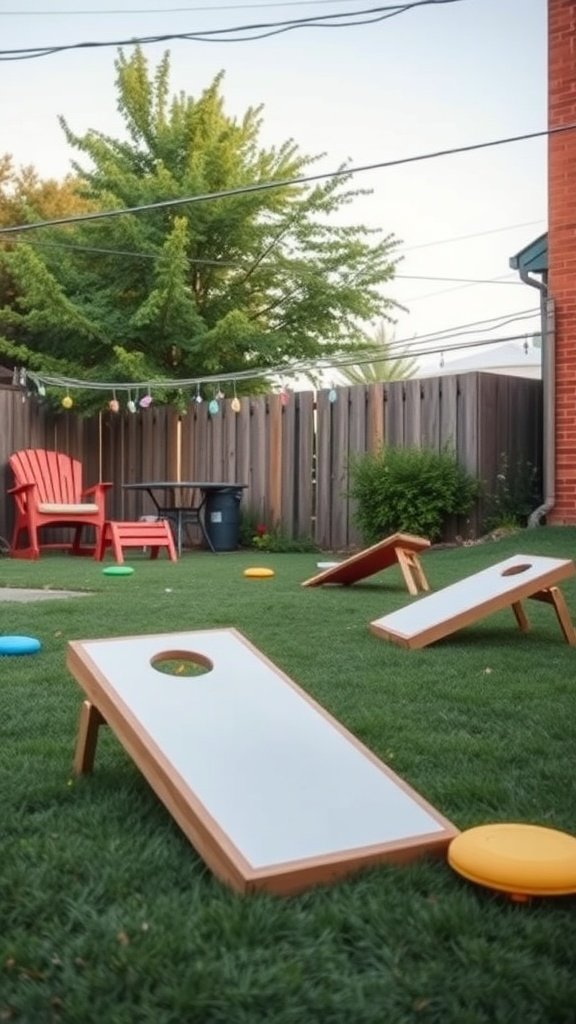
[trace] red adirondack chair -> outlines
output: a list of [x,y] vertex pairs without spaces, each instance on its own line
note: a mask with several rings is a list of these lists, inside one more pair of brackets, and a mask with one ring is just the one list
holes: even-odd
[[[15,485],[7,491],[13,496],[16,507],[15,521],[10,556],[15,558],[38,559],[41,550],[52,548],[66,548],[76,555],[96,555],[105,521],[105,496],[112,483],[99,483],[88,489],[82,489],[82,467],[79,461],[66,454],[40,449],[27,449],[13,453],[8,461],[14,476]],[[39,530],[44,527],[73,527],[74,533],[72,541],[40,543]],[[80,543],[83,527],[93,527],[95,534],[94,544],[82,547]]]

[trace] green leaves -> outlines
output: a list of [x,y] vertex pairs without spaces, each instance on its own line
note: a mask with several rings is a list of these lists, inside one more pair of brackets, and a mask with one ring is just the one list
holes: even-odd
[[[124,381],[142,365],[148,377],[189,379],[258,370],[303,359],[311,361],[366,345],[366,327],[376,319],[389,319],[395,303],[383,291],[394,275],[396,239],[347,222],[342,214],[358,195],[346,173],[309,186],[298,182],[318,158],[302,154],[292,139],[267,149],[260,146],[261,108],[251,106],[239,120],[226,114],[222,91],[223,75],[217,76],[198,98],[170,94],[168,53],[153,71],[139,49],[116,60],[118,108],[125,121],[125,138],[115,139],[92,129],[79,136],[60,118],[68,142],[84,160],[73,163],[77,178],[68,180],[67,192],[82,208],[115,211],[182,199],[182,204],[74,224],[33,235],[29,246],[16,245],[3,253],[0,291],[7,299],[0,330],[35,355],[36,371],[60,361],[60,373],[71,365],[78,380],[99,372],[101,380]],[[29,195],[41,205],[48,197],[29,182],[21,187],[24,208],[32,219]],[[276,182],[293,184],[251,189]],[[250,380],[238,388],[253,390]]]
[[448,451],[438,453],[430,449],[386,447],[377,452],[354,457],[350,466],[352,483],[350,493],[357,502],[356,520],[367,543],[373,543],[394,532],[406,532],[435,540],[440,539],[445,520],[451,515],[467,515],[479,493],[479,483],[458,464],[454,455]]

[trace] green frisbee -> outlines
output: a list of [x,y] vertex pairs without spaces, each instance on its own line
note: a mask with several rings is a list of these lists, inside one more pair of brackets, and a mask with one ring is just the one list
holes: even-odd
[[114,565],[106,567],[102,570],[103,574],[111,576],[125,576],[133,574],[134,570],[133,568],[128,566],[122,565]]

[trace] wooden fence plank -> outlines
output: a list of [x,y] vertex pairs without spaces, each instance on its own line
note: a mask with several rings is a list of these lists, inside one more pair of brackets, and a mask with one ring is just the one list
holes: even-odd
[[266,396],[258,396],[250,400],[250,476],[251,502],[257,518],[265,525],[269,526],[269,509],[266,492],[267,423]]
[[348,541],[348,460],[350,425],[350,388],[341,389],[341,394],[337,402],[333,404],[335,414],[332,424],[332,447],[331,454],[333,487],[330,511],[330,547],[334,549],[341,549],[347,547]]
[[297,412],[295,423],[296,427],[296,434],[291,456],[291,474],[295,496],[295,517],[294,532],[297,537],[314,538],[315,526],[315,498],[316,490],[314,481],[316,432],[315,431],[316,405],[314,392],[300,392],[294,399]]
[[[321,548],[329,550],[332,542],[331,531],[331,512],[333,485],[332,452],[332,421],[334,414],[334,409],[338,402],[333,403],[329,402],[329,391],[323,390],[317,393],[316,426],[316,462],[315,466],[316,486],[315,531],[314,537],[316,542]],[[338,388],[335,393],[340,394],[343,389]]]
[[378,382],[370,385],[367,389],[367,450],[371,452],[375,452],[382,448],[385,441],[385,389],[383,383]]
[[270,394],[268,398],[267,406],[268,422],[267,426],[268,438],[266,468],[266,496],[269,525],[276,527],[281,526],[282,514],[282,416],[283,408],[282,399],[279,394]]
[[297,446],[299,442],[299,393],[290,394],[290,399],[287,404],[282,407],[281,460],[281,506],[280,523],[285,534],[290,537],[295,537],[298,533],[296,523],[296,512],[299,477],[305,478],[307,470],[303,464],[298,472]]

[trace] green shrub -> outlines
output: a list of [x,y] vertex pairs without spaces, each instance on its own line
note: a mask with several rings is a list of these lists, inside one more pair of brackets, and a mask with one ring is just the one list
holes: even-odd
[[392,447],[385,447],[377,452],[352,457],[350,464],[351,489],[349,494],[357,503],[355,518],[366,543],[373,543],[394,532],[407,532],[435,540],[440,539],[445,522],[451,515],[465,515],[469,513],[479,493],[479,482],[457,463],[455,456],[447,450],[440,453],[428,449]]

